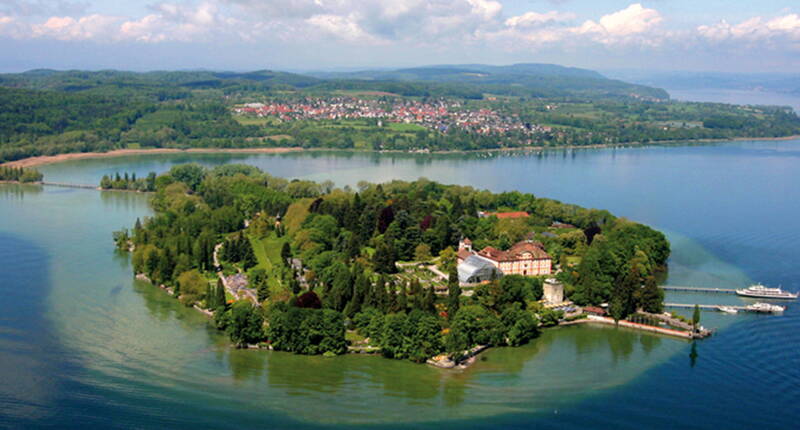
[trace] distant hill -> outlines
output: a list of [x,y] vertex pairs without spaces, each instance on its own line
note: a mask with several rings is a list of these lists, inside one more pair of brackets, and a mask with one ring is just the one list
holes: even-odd
[[49,90],[107,95],[119,95],[141,98],[154,98],[160,100],[183,98],[198,90],[217,90],[227,93],[260,92],[278,90],[302,90],[310,93],[340,90],[377,91],[415,97],[460,97],[479,100],[487,94],[542,98],[581,99],[628,98],[650,100],[668,98],[668,94],[661,89],[609,79],[595,71],[547,64],[520,64],[501,66],[472,64],[468,65],[447,65],[388,70],[368,70],[352,72],[323,72],[302,74],[265,70],[249,72],[189,71],[157,71],[142,73],[112,70],[92,71],[39,69],[17,74],[0,74],[0,86],[40,90]]
[[545,97],[626,97],[660,99],[668,99],[668,94],[661,89],[609,79],[595,71],[549,64],[530,64],[499,66],[473,64],[465,65],[445,65],[388,70],[368,70],[352,72],[317,72],[308,74],[321,79],[340,81],[380,81],[429,82],[470,85],[487,93],[508,94],[521,93],[525,95]]
[[96,93],[108,94],[113,93],[131,93],[138,96],[182,90],[184,94],[175,97],[184,97],[186,91],[197,89],[221,89],[235,87],[256,87],[260,89],[283,88],[304,88],[321,83],[318,78],[289,73],[264,70],[244,73],[230,72],[195,71],[157,71],[142,73],[112,70],[92,71],[82,71],[78,70],[60,71],[45,69],[39,69],[17,74],[0,74],[0,86],[30,89]]

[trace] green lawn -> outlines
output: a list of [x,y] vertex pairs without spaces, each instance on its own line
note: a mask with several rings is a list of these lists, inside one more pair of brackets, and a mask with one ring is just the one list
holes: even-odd
[[391,130],[401,132],[409,132],[424,131],[428,129],[420,125],[411,123],[406,123],[390,122],[385,126]]
[[270,289],[273,294],[282,292],[284,289],[279,277],[274,273],[281,263],[280,253],[284,242],[286,241],[286,237],[278,238],[273,232],[268,236],[261,239],[256,238],[252,235],[248,236],[254,251],[258,263],[256,268],[262,268],[270,274],[269,279],[269,283]]
[[261,117],[241,115],[234,115],[233,118],[238,122],[243,125],[254,125],[258,126],[271,125],[279,124],[281,122],[277,118],[271,117]]

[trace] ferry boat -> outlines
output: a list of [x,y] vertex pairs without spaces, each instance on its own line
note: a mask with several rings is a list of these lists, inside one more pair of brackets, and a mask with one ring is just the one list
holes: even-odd
[[720,306],[719,305],[718,310],[725,313],[735,314],[739,312],[738,311],[736,308],[728,306]]
[[737,289],[736,293],[740,296],[770,299],[797,299],[799,294],[800,293],[792,293],[784,291],[779,288],[768,288],[760,284],[756,284],[744,289]]
[[782,313],[785,309],[785,307],[777,305],[774,305],[766,303],[759,303],[761,302],[746,306],[747,310],[752,312],[773,313]]

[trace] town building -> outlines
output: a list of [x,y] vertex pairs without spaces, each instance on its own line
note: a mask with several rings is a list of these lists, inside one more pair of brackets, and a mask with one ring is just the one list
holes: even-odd
[[[459,276],[461,281],[462,266],[470,260],[475,267],[479,262],[472,257],[478,257],[484,261],[488,262],[504,275],[516,274],[526,276],[534,276],[549,275],[551,271],[552,260],[540,242],[530,240],[518,242],[505,252],[490,246],[476,252],[472,249],[472,242],[466,237],[459,242],[457,257]],[[465,268],[465,274],[475,268]],[[562,288],[562,299],[563,297],[563,286]],[[480,263],[481,268],[484,263]]]
[[459,243],[457,255],[457,263],[460,264],[470,256],[474,255],[472,248],[472,243],[469,238],[463,238]]
[[583,310],[586,314],[600,316],[605,316],[607,312],[603,309],[598,307],[588,306],[583,308]]
[[479,211],[478,214],[479,218],[486,218],[494,216],[500,219],[515,219],[526,218],[530,216],[527,212],[522,211],[510,212],[487,212]]
[[509,250],[505,251],[499,250],[493,247],[487,247],[476,254],[489,260],[506,275],[516,274],[526,276],[531,276],[550,275],[552,262],[551,258],[543,248],[541,243],[533,241],[521,241],[512,246]]

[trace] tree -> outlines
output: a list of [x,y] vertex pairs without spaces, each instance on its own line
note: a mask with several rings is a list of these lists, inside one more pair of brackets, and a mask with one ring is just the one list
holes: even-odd
[[417,245],[414,251],[414,257],[415,261],[426,262],[432,259],[431,250],[429,245],[423,243],[419,243],[421,244]]
[[694,308],[693,316],[692,317],[692,322],[693,328],[696,332],[699,323],[700,321],[700,310],[699,305],[696,304]]
[[288,241],[283,243],[281,250],[281,258],[283,262],[284,265],[289,266],[290,264],[290,260],[292,256],[291,248],[288,242]]
[[197,191],[200,184],[205,177],[206,173],[204,168],[198,164],[191,163],[187,164],[177,165],[172,167],[169,173],[176,181],[185,183],[193,191]]
[[183,304],[190,306],[196,302],[202,300],[203,296],[207,290],[208,280],[200,274],[200,272],[195,269],[181,274],[178,277],[178,284],[181,292],[180,299]]
[[392,241],[383,239],[378,241],[373,258],[374,270],[379,273],[390,274],[398,272],[395,263],[396,257]]
[[407,317],[405,313],[394,313],[386,316],[384,320],[384,325],[381,337],[381,351],[384,356],[390,358],[396,358],[401,359],[406,358],[405,342],[404,335],[407,330]]
[[505,342],[505,329],[502,325],[502,322],[492,313],[482,306],[476,305],[468,305],[459,309],[451,323],[451,335],[460,340],[461,344],[465,349],[470,348],[476,345],[503,345]]
[[501,316],[501,320],[507,331],[506,338],[509,346],[520,346],[539,335],[538,321],[530,312],[523,310],[520,305],[508,306]]
[[257,296],[259,303],[269,298],[270,290],[269,291],[268,274],[264,269],[259,268],[251,271],[250,276],[250,280],[249,284],[250,288],[254,288],[257,292]]
[[455,251],[450,247],[445,247],[439,254],[440,260],[439,265],[445,271],[449,273],[452,269],[456,267],[457,258]]
[[614,296],[609,305],[609,312],[613,319],[617,323],[626,316],[625,311],[625,304],[621,296]]
[[224,311],[227,305],[226,295],[225,291],[225,287],[221,279],[218,279],[217,285],[215,291],[216,297],[214,301],[216,312],[220,313]]
[[416,312],[412,312],[408,319],[409,324],[406,328],[411,333],[407,333],[405,341],[407,346],[404,348],[407,353],[410,360],[418,363],[421,363],[441,352],[443,348],[441,329],[438,319],[432,315]]
[[231,340],[238,346],[242,346],[260,341],[263,337],[263,317],[260,311],[247,300],[242,300],[234,303],[231,309],[231,314],[230,321],[226,329]]
[[646,279],[644,287],[641,290],[639,296],[639,304],[644,311],[652,313],[659,313],[663,312],[664,291],[658,287],[655,278],[651,276]]
[[456,266],[451,268],[448,278],[448,307],[447,305],[448,318],[451,319],[458,312],[460,305],[461,288],[460,288]]
[[113,185],[111,179],[108,175],[104,175],[101,180],[100,183],[100,187],[105,190],[110,189],[111,189]]
[[432,285],[427,288],[425,288],[423,293],[419,308],[424,312],[432,314],[435,314],[436,310],[435,305],[435,297]]
[[325,302],[325,307],[339,311],[343,311],[345,307],[352,297],[353,291],[353,280],[351,272],[344,264],[339,263],[329,290],[324,296]]

